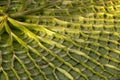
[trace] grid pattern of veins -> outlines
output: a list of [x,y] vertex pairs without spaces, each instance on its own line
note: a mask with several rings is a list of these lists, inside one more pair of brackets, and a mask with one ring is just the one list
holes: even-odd
[[[59,7],[54,6],[44,10],[44,8],[42,12],[35,14],[38,16],[27,16],[24,21],[28,23],[35,23],[39,24],[49,31],[50,32],[40,30],[32,29],[27,29],[31,32],[36,35],[36,36],[39,40],[39,42],[34,39],[24,32],[23,32],[18,29],[14,28],[10,25],[11,28],[13,28],[12,31],[15,35],[19,37],[21,40],[27,44],[28,49],[20,44],[17,40],[13,39],[12,44],[10,44],[11,40],[9,35],[8,35],[6,31],[1,34],[0,35],[0,51],[2,58],[2,62],[0,63],[3,69],[0,73],[0,79],[5,80],[9,79],[10,80],[66,80],[113,80],[117,78],[120,73],[120,44],[118,41],[120,38],[120,16],[116,13],[120,11],[120,1],[118,0],[75,0],[77,1],[69,0],[62,0],[61,4],[56,5]],[[14,0],[12,1],[15,2]],[[12,7],[11,10],[12,12]]]

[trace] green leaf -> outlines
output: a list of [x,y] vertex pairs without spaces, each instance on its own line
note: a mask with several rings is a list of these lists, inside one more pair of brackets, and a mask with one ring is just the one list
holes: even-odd
[[120,0],[0,0],[0,80],[116,80],[120,79],[120,14],[119,16],[120,10]]

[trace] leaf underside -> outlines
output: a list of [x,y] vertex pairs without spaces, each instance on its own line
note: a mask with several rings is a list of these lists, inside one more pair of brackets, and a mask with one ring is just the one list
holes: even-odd
[[120,76],[120,14],[120,0],[1,0],[0,3],[0,80],[119,80]]

